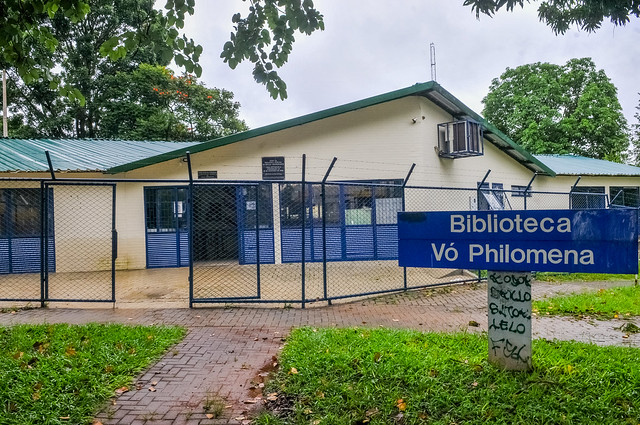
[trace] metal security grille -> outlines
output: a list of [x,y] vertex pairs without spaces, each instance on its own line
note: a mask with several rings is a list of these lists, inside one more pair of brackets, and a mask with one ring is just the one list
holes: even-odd
[[[115,185],[111,184],[89,183],[85,184],[49,182],[45,184],[46,191],[52,193],[45,205],[45,215],[49,217],[45,222],[45,246],[44,301],[115,302],[115,260],[117,256],[117,235],[115,229]],[[55,266],[51,263],[53,256],[49,255],[51,249],[55,249]]]

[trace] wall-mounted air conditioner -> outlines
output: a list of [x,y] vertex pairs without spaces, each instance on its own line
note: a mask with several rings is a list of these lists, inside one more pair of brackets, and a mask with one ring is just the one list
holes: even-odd
[[483,129],[480,123],[470,120],[464,120],[438,124],[438,147],[437,149],[439,156],[449,158],[457,158],[483,155]]

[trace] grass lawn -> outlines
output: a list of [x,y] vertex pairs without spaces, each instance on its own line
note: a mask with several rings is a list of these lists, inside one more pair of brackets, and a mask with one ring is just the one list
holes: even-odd
[[635,279],[635,275],[627,274],[611,274],[589,273],[562,273],[540,272],[536,274],[535,279],[540,281],[555,282],[569,282],[582,281],[586,282],[593,281],[628,281],[633,282]]
[[488,424],[640,424],[640,349],[621,347],[598,347],[590,344],[536,340],[534,344],[533,371],[529,373],[503,372],[487,363],[487,335],[423,333],[412,331],[377,329],[302,329],[294,330],[280,356],[280,368],[264,392],[273,399],[268,406],[270,410],[255,420],[258,425],[277,424]]
[[175,327],[104,325],[93,324],[82,326],[63,325],[22,325],[11,327],[0,327],[0,424],[80,424],[89,423],[97,409],[119,388],[129,385],[134,377],[148,366],[184,335],[184,329]]
[[533,312],[542,315],[548,313],[551,315],[571,315],[579,317],[587,316],[605,319],[618,318],[623,318],[640,315],[640,286],[634,285],[632,286],[624,286],[597,290],[599,291],[556,296],[539,300],[533,302]]

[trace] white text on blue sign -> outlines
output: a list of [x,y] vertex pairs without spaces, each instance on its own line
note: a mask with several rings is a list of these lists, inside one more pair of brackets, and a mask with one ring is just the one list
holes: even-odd
[[637,238],[637,212],[632,210],[538,210],[530,211],[418,212],[402,212],[398,214],[399,254],[399,265],[409,267],[432,267],[523,271],[549,271],[623,273],[636,273],[638,269]]

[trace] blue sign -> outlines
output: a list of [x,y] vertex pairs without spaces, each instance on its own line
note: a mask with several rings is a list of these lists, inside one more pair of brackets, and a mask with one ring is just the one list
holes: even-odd
[[593,209],[589,210],[534,210],[434,212],[398,212],[399,266],[418,267],[508,271],[537,271],[636,274],[638,270],[638,214],[636,210]]

